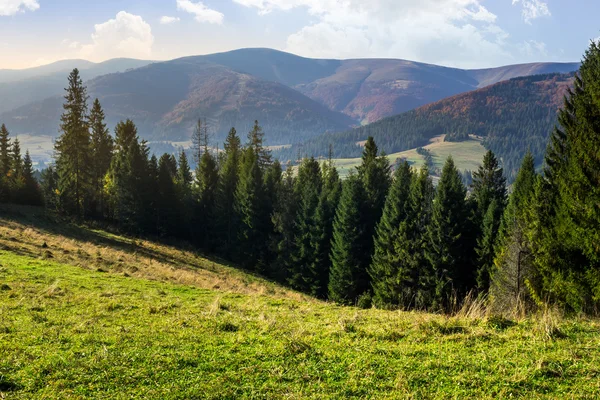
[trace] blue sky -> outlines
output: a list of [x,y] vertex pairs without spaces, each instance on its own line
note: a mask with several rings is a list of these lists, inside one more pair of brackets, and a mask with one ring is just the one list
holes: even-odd
[[244,47],[270,47],[309,57],[328,58],[354,58],[377,57],[399,58],[450,66],[474,68],[535,61],[579,61],[590,40],[600,37],[600,1],[592,0],[205,0],[109,0],[84,2],[72,0],[0,0],[0,68],[24,68],[69,58],[83,58],[96,61],[117,57],[129,57],[158,60],[223,51]]

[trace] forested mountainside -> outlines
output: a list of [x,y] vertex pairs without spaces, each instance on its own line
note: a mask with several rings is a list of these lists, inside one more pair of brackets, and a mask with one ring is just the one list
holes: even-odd
[[324,135],[288,149],[283,149],[278,153],[283,159],[292,158],[299,154],[326,156],[331,143],[334,157],[358,157],[363,150],[357,143],[363,141],[369,136],[373,136],[382,149],[389,154],[426,145],[432,138],[441,135],[447,135],[446,140],[461,141],[473,135],[483,138],[483,144],[497,154],[505,166],[505,171],[509,177],[514,177],[524,153],[530,148],[538,165],[541,163],[548,139],[556,122],[556,112],[561,107],[564,96],[573,83],[574,73],[569,74],[548,74],[513,79],[471,92],[462,94],[392,117],[346,132]]

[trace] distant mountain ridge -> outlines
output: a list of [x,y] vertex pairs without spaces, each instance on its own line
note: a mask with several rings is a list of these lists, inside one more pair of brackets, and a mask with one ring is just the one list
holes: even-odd
[[[270,49],[242,49],[224,53],[187,57],[165,62],[131,61],[143,64],[125,72],[102,74],[89,78],[100,69],[100,64],[82,69],[82,76],[86,79],[91,97],[99,97],[105,107],[110,127],[123,118],[132,118],[139,126],[141,136],[154,140],[184,140],[190,136],[194,120],[203,116],[210,120],[218,141],[232,125],[243,133],[256,118],[264,126],[268,144],[285,144],[298,143],[327,132],[341,131],[372,122],[461,93],[469,92],[504,79],[544,72],[569,72],[578,69],[579,63],[538,63],[477,70],[462,70],[403,60],[387,59],[328,60],[306,58]],[[54,71],[65,66],[55,65],[42,70],[52,70],[52,74],[23,81],[0,84],[0,121],[7,123],[15,133],[56,135],[62,100],[62,89],[66,83],[66,73]],[[125,63],[114,60],[115,65],[104,64],[104,72],[113,70]]]
[[0,70],[0,113],[12,110],[30,103],[36,102],[62,93],[66,84],[66,77],[75,68],[79,68],[82,78],[86,81],[103,75],[125,71],[142,67],[153,62],[150,61],[123,58],[110,60],[100,63],[94,63],[84,60],[67,60],[40,67],[23,70]]

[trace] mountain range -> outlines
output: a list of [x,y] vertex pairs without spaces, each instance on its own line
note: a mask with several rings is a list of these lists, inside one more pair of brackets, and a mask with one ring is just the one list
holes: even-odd
[[212,126],[215,140],[221,140],[232,125],[244,133],[257,118],[265,130],[267,142],[272,145],[299,143],[321,134],[347,130],[425,105],[456,94],[467,92],[511,78],[553,72],[569,72],[578,69],[578,63],[538,63],[477,70],[462,70],[402,60],[383,59],[327,60],[305,58],[269,49],[244,49],[223,53],[189,57],[163,62],[128,60],[112,60],[98,65],[82,61],[63,62],[36,70],[0,72],[0,99],[0,120],[8,125],[13,132],[55,136],[62,103],[62,89],[66,84],[67,71],[76,66],[81,69],[91,98],[98,97],[104,106],[110,127],[123,118],[131,118],[138,124],[141,135],[147,139],[172,141],[188,139],[198,117],[206,117]]
[[362,151],[361,144],[368,136],[373,136],[380,149],[390,154],[427,145],[435,137],[445,137],[445,141],[462,141],[474,138],[481,140],[485,147],[494,151],[502,160],[508,177],[514,177],[524,153],[529,149],[536,159],[537,165],[541,164],[549,136],[557,120],[557,113],[574,81],[574,73],[562,74],[557,73],[514,78],[473,91],[453,96],[398,115],[386,118],[371,124],[344,132],[323,135],[287,149],[279,150],[277,155],[282,159],[293,159],[297,154],[326,156],[331,144],[336,158],[347,158],[358,157]]

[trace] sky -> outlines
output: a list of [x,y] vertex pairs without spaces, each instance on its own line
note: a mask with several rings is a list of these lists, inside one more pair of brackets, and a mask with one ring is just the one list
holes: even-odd
[[92,1],[70,0],[0,0],[0,69],[22,69],[46,64],[63,59],[85,59],[96,62],[118,57],[158,60],[219,52],[248,47],[267,47],[315,58],[397,58],[463,68],[481,68],[520,63],[544,61],[579,61],[590,41],[600,37],[600,1],[596,0],[201,0],[110,0]]

